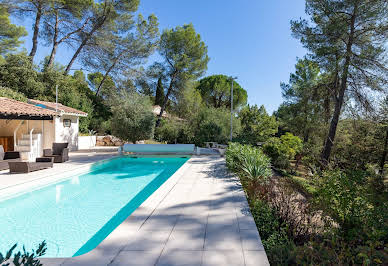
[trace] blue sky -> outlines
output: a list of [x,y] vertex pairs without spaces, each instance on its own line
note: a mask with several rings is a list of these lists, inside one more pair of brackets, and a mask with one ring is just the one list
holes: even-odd
[[[208,47],[208,53],[211,59],[208,66],[207,75],[216,74],[223,74],[237,76],[239,82],[248,92],[248,103],[253,104],[264,105],[271,114],[276,109],[282,101],[280,86],[280,81],[288,81],[290,72],[293,72],[297,57],[302,57],[307,53],[297,40],[292,38],[290,28],[290,20],[304,17],[304,0],[241,0],[237,1],[227,0],[141,0],[139,11],[146,16],[153,13],[158,17],[161,30],[189,23],[191,22]],[[56,59],[63,64],[67,63],[72,52],[62,46]],[[36,63],[50,53],[50,47],[40,47],[37,54]],[[31,34],[26,39],[24,46],[29,51],[31,47]],[[31,31],[31,21],[22,21],[30,33]]]

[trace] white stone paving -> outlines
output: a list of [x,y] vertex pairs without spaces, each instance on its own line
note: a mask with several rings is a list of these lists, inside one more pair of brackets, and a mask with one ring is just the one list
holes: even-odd
[[43,259],[42,264],[47,265],[107,265],[111,266],[132,265],[258,265],[269,265],[266,255],[253,219],[250,213],[247,201],[238,178],[229,174],[226,170],[224,158],[207,156],[203,157],[199,156],[192,158],[184,165],[157,190],[130,216],[105,239],[97,248],[86,254],[74,258],[52,259]]

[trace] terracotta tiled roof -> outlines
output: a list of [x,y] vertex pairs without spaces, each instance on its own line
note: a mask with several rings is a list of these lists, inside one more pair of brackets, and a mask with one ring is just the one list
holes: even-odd
[[[69,114],[80,116],[87,116],[88,114],[84,112],[58,103],[58,110],[60,113]],[[40,107],[55,111],[56,109],[56,103],[52,102],[51,102],[36,100],[29,99],[28,102],[35,105],[39,105]]]
[[16,100],[3,97],[0,97],[0,114],[5,115],[9,115],[26,116],[24,115],[31,116],[39,117],[48,116],[55,116],[56,112],[51,110],[38,107],[34,105],[28,103],[22,102]]

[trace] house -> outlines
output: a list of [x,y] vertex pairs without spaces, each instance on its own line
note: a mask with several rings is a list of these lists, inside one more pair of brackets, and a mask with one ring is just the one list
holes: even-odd
[[34,100],[30,100],[26,103],[4,97],[0,97],[0,143],[6,151],[21,151],[22,159],[33,161],[37,157],[42,156],[43,149],[47,149],[52,147],[52,143],[57,142],[68,142],[70,150],[78,150],[79,117],[87,117],[88,114],[70,107],[65,106],[59,103]]
[[[161,108],[162,107],[158,105],[154,105],[152,108],[152,111],[155,116],[159,116],[160,114]],[[162,117],[166,117],[165,118],[169,117],[169,113],[168,115],[166,111],[163,111]]]
[[[167,111],[163,111],[162,117],[164,118],[173,119],[180,121],[184,121],[185,120],[176,116],[170,115],[172,114],[165,112]],[[152,105],[152,111],[155,116],[159,116],[160,114],[161,108],[162,107],[158,105],[154,105],[153,107]]]

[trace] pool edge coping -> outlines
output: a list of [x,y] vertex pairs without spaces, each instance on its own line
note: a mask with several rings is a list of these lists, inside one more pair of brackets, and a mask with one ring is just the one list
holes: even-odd
[[[121,246],[116,249],[112,249],[109,245],[113,242],[116,242],[116,239],[124,233],[128,236],[132,233],[135,233],[146,221],[150,217],[157,207],[178,182],[183,175],[191,166],[189,162],[197,156],[192,155],[189,159],[154,192],[133,212],[117,227],[94,249],[84,254],[74,257],[50,258],[41,258],[43,265],[60,265],[69,260],[76,261],[86,259],[91,256],[94,257],[95,262],[99,261],[100,263],[110,257],[107,254],[111,255],[112,260],[125,246]],[[127,223],[130,223],[130,228],[131,232],[129,232]],[[138,217],[146,217],[142,219],[138,219]],[[110,258],[106,264],[106,265],[110,263]]]

